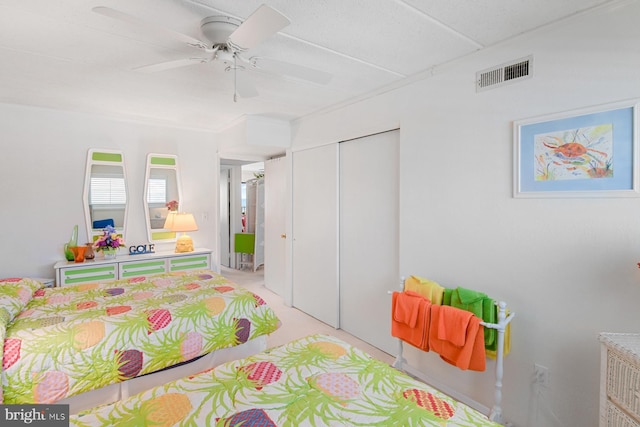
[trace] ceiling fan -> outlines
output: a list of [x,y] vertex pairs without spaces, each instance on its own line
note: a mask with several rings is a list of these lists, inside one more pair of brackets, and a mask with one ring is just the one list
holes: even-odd
[[220,61],[224,63],[226,71],[232,71],[234,76],[234,103],[238,95],[244,98],[257,96],[258,92],[252,82],[241,72],[247,69],[256,69],[292,77],[320,84],[327,84],[332,76],[326,72],[298,65],[262,57],[253,57],[245,58],[244,53],[258,45],[291,23],[289,19],[271,7],[263,4],[248,17],[244,22],[232,17],[220,15],[206,17],[200,21],[200,30],[204,41],[108,7],[101,6],[91,9],[96,13],[124,22],[157,34],[174,38],[193,48],[201,50],[202,54],[196,57],[190,57],[136,68],[137,71],[152,73],[197,64],[204,64],[214,61]]

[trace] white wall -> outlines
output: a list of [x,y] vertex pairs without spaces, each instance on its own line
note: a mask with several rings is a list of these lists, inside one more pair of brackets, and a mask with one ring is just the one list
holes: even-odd
[[[332,112],[299,120],[294,124],[294,148],[322,144],[395,127],[399,122],[401,130],[400,167],[400,274],[419,274],[433,279],[448,287],[461,286],[484,291],[494,298],[504,299],[517,314],[513,323],[512,351],[505,362],[504,409],[506,418],[519,426],[596,426],[598,421],[599,331],[640,332],[640,269],[640,199],[512,199],[513,148],[512,127],[514,120],[640,97],[640,1],[627,1],[564,21],[434,70],[433,76],[404,88],[392,90]],[[434,354],[408,350],[410,362],[443,383],[490,407],[492,400],[493,377],[488,373],[461,372],[445,364]],[[474,90],[475,71],[533,54],[534,78],[477,94]],[[550,387],[537,396],[531,386],[534,362],[550,369]]]
[[[0,211],[0,222],[3,228],[0,249],[0,277],[31,276],[54,277],[53,264],[64,258],[62,247],[68,241],[74,225],[79,225],[79,243],[87,240],[82,197],[87,151],[91,148],[119,149],[124,153],[129,195],[129,205],[126,240],[127,245],[148,243],[143,204],[143,196],[146,156],[148,152],[176,154],[179,160],[182,188],[181,208],[194,214],[200,230],[191,233],[195,246],[215,249],[217,245],[215,214],[218,208],[216,140],[215,134],[190,130],[151,126],[112,120],[95,116],[53,111],[44,109],[0,104],[0,184],[3,207]],[[156,245],[157,249],[174,249],[172,244]],[[129,255],[127,250],[120,250],[123,256]]]
[[[400,127],[400,267],[401,273],[426,275],[446,286],[475,288],[507,301],[518,314],[514,321],[512,351],[505,363],[505,416],[519,426],[593,426],[597,425],[599,353],[597,336],[600,331],[638,332],[640,288],[640,199],[513,199],[511,195],[513,142],[512,121],[640,96],[640,6],[637,1],[621,1],[618,6],[580,16],[439,68],[428,79],[334,111],[296,121],[292,130],[295,147],[324,144]],[[124,151],[131,199],[127,243],[146,243],[142,196],[146,153],[151,152],[177,154],[181,166],[184,208],[195,213],[200,230],[191,234],[196,245],[216,249],[217,175],[216,134],[115,121],[99,117],[0,104],[0,181],[2,234],[0,276],[40,275],[52,277],[52,265],[62,258],[62,245],[67,241],[74,224],[80,225],[80,238],[84,239],[82,192],[86,153],[89,148],[118,149]],[[410,361],[446,384],[489,406],[492,400],[491,374],[456,371],[431,354],[411,352]],[[533,54],[534,78],[523,82],[477,94],[474,89],[475,71]],[[529,387],[534,362],[550,368],[550,386],[539,401]]]

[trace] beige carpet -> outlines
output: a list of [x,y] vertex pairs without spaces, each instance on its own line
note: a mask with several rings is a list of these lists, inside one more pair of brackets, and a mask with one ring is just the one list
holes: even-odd
[[265,300],[273,309],[282,322],[282,326],[268,337],[267,341],[269,347],[277,346],[308,335],[319,333],[323,333],[335,336],[366,352],[372,356],[389,364],[393,363],[394,357],[339,329],[334,328],[310,316],[295,308],[287,307],[282,298],[265,287],[263,270],[259,269],[256,273],[246,270],[238,270],[221,267],[221,273],[230,280],[237,284],[250,290]]

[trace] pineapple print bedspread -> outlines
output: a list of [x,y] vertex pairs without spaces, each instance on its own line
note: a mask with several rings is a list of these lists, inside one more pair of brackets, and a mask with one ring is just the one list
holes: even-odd
[[338,339],[327,335],[313,335],[247,358],[226,363],[208,371],[168,383],[115,403],[81,412],[71,417],[70,425],[78,427],[99,426],[259,426],[264,427],[333,426],[462,426],[466,427],[499,426],[484,415],[399,371]]
[[[217,273],[208,270],[174,274],[166,274],[57,288],[44,288],[36,281],[16,278],[14,283],[0,280],[0,308],[12,301],[11,311],[0,309],[0,331],[5,333],[2,360],[2,384],[0,396],[5,404],[32,403],[53,403],[61,399],[185,362],[215,350],[238,345],[256,337],[276,331],[280,323],[272,309],[257,295],[232,283]],[[3,293],[10,296],[3,301]]]

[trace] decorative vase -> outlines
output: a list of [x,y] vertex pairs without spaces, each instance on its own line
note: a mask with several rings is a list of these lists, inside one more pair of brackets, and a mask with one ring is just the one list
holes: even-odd
[[70,247],[77,246],[78,229],[78,225],[75,225],[72,232],[69,242]]
[[74,255],[74,259],[76,263],[83,262],[84,262],[85,256],[86,247],[84,246],[74,246],[70,248],[72,251]]
[[64,245],[64,250],[67,261],[75,261],[74,253],[73,252],[71,248],[77,246],[78,225],[75,225],[72,231],[69,242],[68,243]]
[[66,261],[74,261],[74,256],[73,252],[70,247],[68,243],[65,243],[63,249]]
[[93,249],[93,245],[90,243],[86,243],[86,248],[84,256],[85,260],[93,260],[95,257],[95,253]]
[[104,250],[103,248],[104,258],[105,259],[115,259],[116,257],[116,248],[105,248]]

